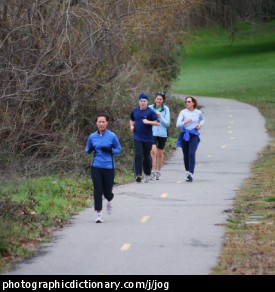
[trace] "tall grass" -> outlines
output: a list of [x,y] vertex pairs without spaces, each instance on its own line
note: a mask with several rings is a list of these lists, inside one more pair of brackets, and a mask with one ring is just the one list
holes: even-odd
[[[252,176],[245,181],[237,195],[232,214],[230,214],[226,228],[226,238],[221,256],[218,264],[213,271],[213,274],[275,274],[275,225],[275,203],[274,199],[275,187],[275,96],[275,21],[257,26],[239,25],[234,38],[226,31],[219,28],[208,30],[199,30],[192,33],[189,38],[189,42],[183,53],[182,71],[177,81],[173,84],[172,91],[176,93],[195,95],[231,98],[254,105],[259,109],[266,119],[266,127],[273,140],[259,156],[252,169]],[[254,224],[247,224],[252,218],[261,218]]]

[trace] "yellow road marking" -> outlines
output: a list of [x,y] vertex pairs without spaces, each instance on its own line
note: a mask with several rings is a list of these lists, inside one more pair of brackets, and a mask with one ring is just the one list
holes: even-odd
[[168,197],[168,193],[164,193],[161,195],[161,199],[162,197],[163,199]]
[[149,219],[151,217],[147,216],[143,216],[142,220],[141,218],[141,223],[146,223]]
[[126,251],[130,249],[131,245],[132,244],[126,243],[124,243],[120,249],[122,251]]

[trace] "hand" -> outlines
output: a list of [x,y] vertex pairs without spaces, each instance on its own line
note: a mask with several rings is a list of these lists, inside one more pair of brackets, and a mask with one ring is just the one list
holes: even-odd
[[95,149],[95,146],[91,143],[90,147],[89,148],[88,153],[92,153]]
[[199,129],[197,130],[201,129],[202,126],[199,124],[196,126],[196,129]]
[[112,147],[101,147],[101,150],[106,153],[112,154]]
[[143,123],[146,124],[150,124],[150,121],[146,119],[143,119]]
[[186,124],[193,122],[192,121],[192,119],[190,118],[186,120],[185,119],[184,124]]

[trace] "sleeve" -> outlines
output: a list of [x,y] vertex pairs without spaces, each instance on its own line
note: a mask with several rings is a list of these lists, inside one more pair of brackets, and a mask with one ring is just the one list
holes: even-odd
[[91,153],[90,149],[93,144],[92,143],[92,139],[91,135],[90,135],[87,141],[86,145],[85,152],[89,154]]
[[122,151],[120,143],[116,135],[114,134],[113,141],[113,145],[112,152],[115,156],[115,154],[120,154]]
[[184,113],[185,112],[181,111],[177,119],[176,127],[178,128],[182,128],[184,125]]
[[130,120],[135,121],[134,110],[133,110],[130,115]]
[[170,125],[170,111],[168,107],[165,108],[165,114],[163,118],[162,115],[159,119],[162,125],[163,125],[168,128]]
[[199,124],[202,126],[203,125],[205,121],[203,113],[201,111],[199,118]]

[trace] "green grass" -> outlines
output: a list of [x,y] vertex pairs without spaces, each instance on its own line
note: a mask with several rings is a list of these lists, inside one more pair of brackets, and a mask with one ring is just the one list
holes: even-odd
[[175,93],[181,93],[199,96],[211,96],[216,97],[231,98],[257,106],[267,118],[267,129],[274,134],[275,122],[274,116],[275,92],[275,22],[267,24],[256,27],[240,26],[236,37],[233,43],[230,39],[227,31],[217,28],[210,31],[204,30],[197,31],[190,35],[188,44],[183,53],[182,70],[177,80],[173,85],[171,91]]
[[92,201],[91,195],[93,188],[90,178],[70,177],[72,178],[50,177],[14,180],[1,187],[0,194],[0,271],[6,270],[19,260],[27,257],[33,254],[40,243],[49,240],[51,234],[54,229],[62,227],[70,218],[74,214],[86,207],[91,205]]
[[[208,30],[199,30],[192,33],[189,37],[189,42],[183,53],[182,70],[180,75],[172,87],[172,92],[198,96],[208,96],[234,99],[251,104],[259,108],[266,120],[266,127],[273,140],[262,152],[253,167],[251,177],[244,182],[237,195],[232,214],[228,218],[226,228],[226,238],[218,265],[213,270],[213,274],[275,274],[275,225],[275,202],[274,198],[275,180],[275,145],[274,141],[275,135],[275,21],[257,26],[239,25],[233,43],[228,32],[219,28]],[[260,215],[262,219],[258,224],[247,224],[251,217]]]

